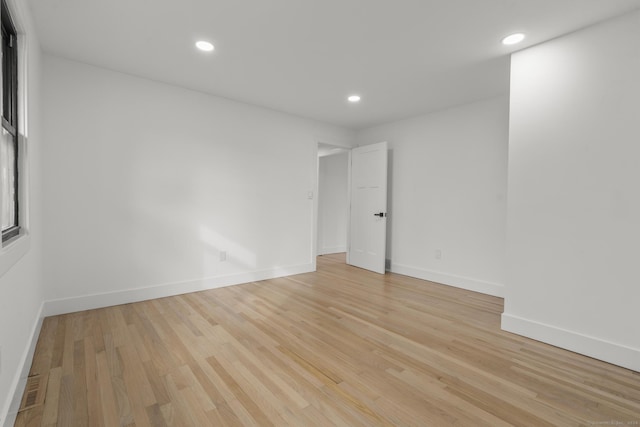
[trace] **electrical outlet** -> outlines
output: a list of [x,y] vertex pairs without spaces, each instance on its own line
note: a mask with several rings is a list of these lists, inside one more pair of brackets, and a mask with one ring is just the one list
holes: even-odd
[[441,250],[437,249],[435,251],[435,259],[441,260],[440,259],[442,258],[442,254]]
[[219,254],[219,260],[222,262],[227,260],[227,252],[225,251],[220,251]]

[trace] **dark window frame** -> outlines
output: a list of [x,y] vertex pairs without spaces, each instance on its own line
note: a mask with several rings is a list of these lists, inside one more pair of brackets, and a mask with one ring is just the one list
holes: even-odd
[[14,209],[14,225],[2,231],[2,243],[20,234],[19,183],[19,170],[18,95],[18,57],[17,34],[5,0],[1,0],[2,62],[2,101],[3,105],[2,118],[2,128],[11,135],[14,147]]

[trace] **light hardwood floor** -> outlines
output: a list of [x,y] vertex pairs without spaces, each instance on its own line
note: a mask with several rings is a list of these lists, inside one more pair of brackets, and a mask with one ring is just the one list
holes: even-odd
[[343,255],[319,257],[318,272],[137,303],[46,318],[30,373],[49,375],[45,405],[20,413],[16,426],[229,426],[248,425],[271,426],[516,426],[640,425],[640,374],[499,330],[502,299],[393,274],[379,275],[344,265]]

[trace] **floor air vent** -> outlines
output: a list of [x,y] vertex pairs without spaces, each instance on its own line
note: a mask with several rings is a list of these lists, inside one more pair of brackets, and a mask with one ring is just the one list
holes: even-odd
[[19,412],[39,406],[44,403],[47,385],[48,375],[36,375],[27,378],[27,382],[21,404],[19,410]]

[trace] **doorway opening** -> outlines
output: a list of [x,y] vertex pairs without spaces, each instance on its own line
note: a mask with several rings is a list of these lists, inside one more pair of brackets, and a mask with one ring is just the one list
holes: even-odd
[[350,149],[345,147],[323,143],[318,143],[317,214],[316,220],[317,224],[316,252],[317,256],[323,256],[326,261],[346,263],[346,255],[348,247],[349,223],[349,169]]

